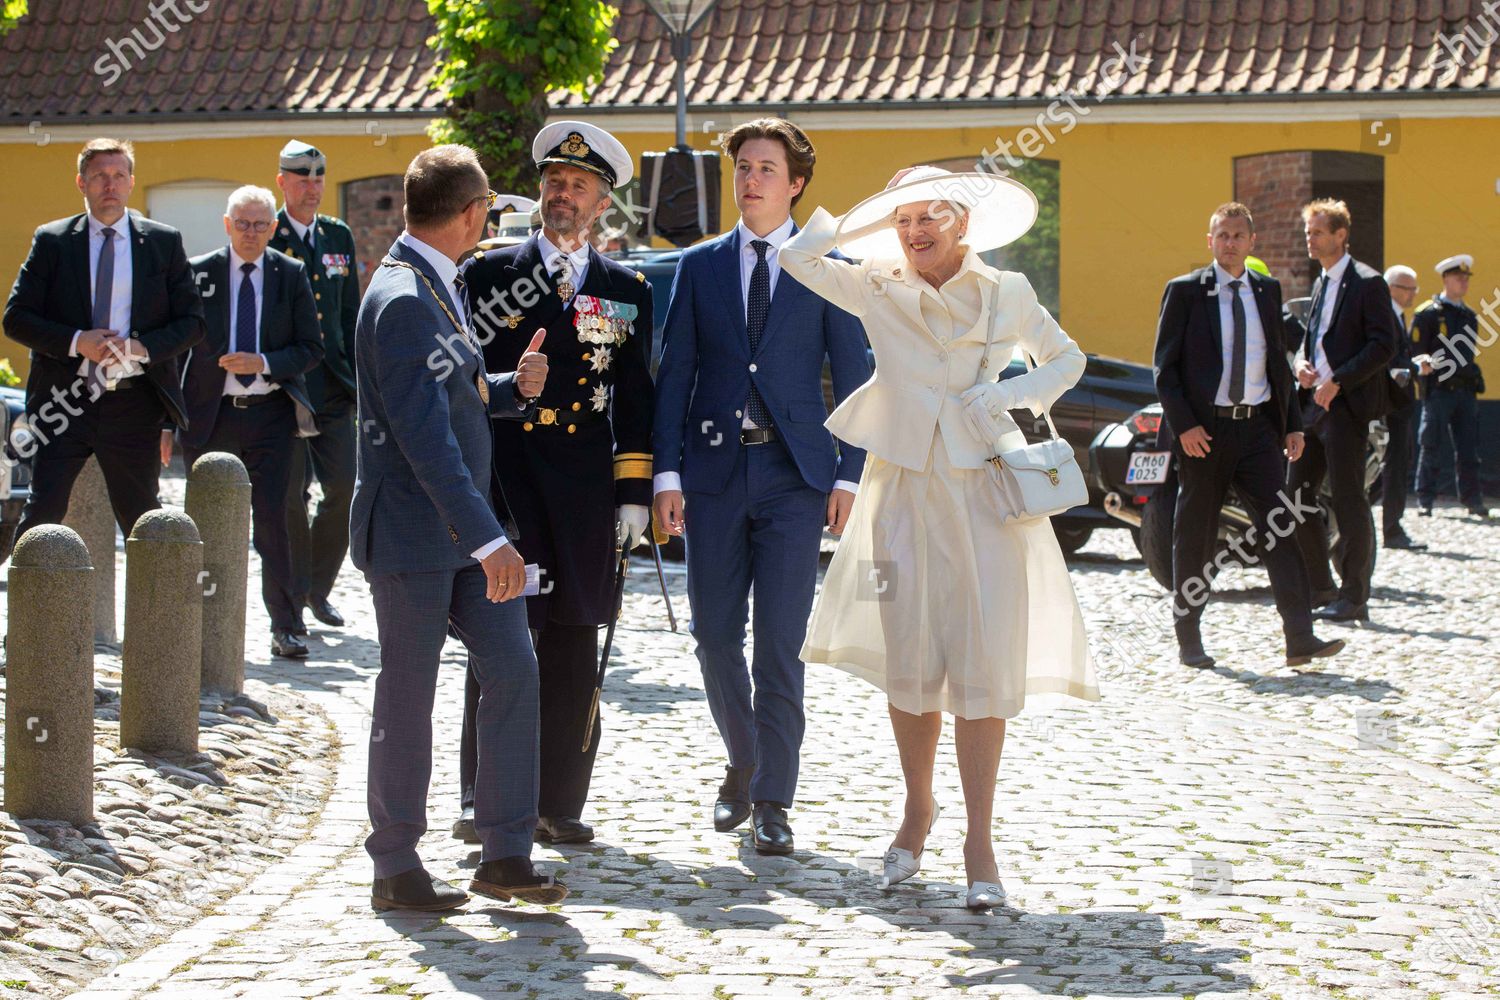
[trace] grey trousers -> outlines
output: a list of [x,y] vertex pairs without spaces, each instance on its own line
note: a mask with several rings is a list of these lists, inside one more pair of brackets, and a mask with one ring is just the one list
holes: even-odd
[[432,716],[440,654],[450,626],[466,647],[481,689],[476,722],[477,758],[475,826],[482,843],[481,860],[530,855],[537,818],[538,772],[538,674],[522,598],[496,605],[485,598],[486,579],[478,564],[453,571],[370,576],[381,650],[371,728],[368,776],[368,807],[373,831],[364,844],[374,863],[376,878],[387,878],[422,865],[415,847],[427,829],[427,799],[432,763]]

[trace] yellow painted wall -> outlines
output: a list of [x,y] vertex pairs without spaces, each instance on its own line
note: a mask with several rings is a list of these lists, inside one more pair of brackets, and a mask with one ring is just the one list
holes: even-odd
[[[1359,151],[1362,130],[1358,117],[1336,123],[1082,124],[1043,153],[1061,164],[1061,322],[1086,350],[1147,361],[1163,282],[1208,259],[1203,238],[1209,211],[1232,196],[1234,157],[1283,150],[1320,149]],[[1431,264],[1453,252],[1470,252],[1477,258],[1470,303],[1500,295],[1500,194],[1500,122],[1492,119],[1408,119],[1400,121],[1400,147],[1386,158],[1386,261],[1416,266],[1426,296],[1439,286]],[[819,204],[837,214],[885,184],[895,170],[917,163],[976,155],[999,138],[1015,141],[1018,127],[997,129],[811,131],[819,156],[816,177],[796,213],[801,221]],[[36,224],[82,210],[73,183],[75,148],[55,142],[47,147],[0,145],[0,170],[13,181],[0,190],[0,275],[7,284],[19,267]],[[271,185],[281,138],[137,144],[139,181],[133,207],[144,208],[148,185],[201,177]],[[329,153],[331,183],[399,172],[426,141],[420,137],[329,137],[298,133]],[[673,137],[666,132],[619,134],[633,155],[668,147]],[[726,228],[737,218],[726,169],[722,220]],[[4,341],[0,353],[24,368],[23,352]],[[695,134],[690,139],[697,148],[708,148],[711,136]],[[337,211],[337,197],[331,192],[324,207]],[[1490,382],[1500,387],[1500,365],[1495,366]]]

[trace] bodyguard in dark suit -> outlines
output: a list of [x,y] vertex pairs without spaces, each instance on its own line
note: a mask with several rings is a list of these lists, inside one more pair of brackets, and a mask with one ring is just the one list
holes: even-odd
[[[322,624],[340,628],[345,621],[328,599],[348,549],[349,508],[355,476],[355,394],[353,341],[360,294],[354,239],[351,230],[339,219],[318,213],[324,193],[326,159],[319,149],[293,139],[281,151],[276,182],[285,199],[270,246],[305,263],[324,345],[323,360],[306,374],[307,394],[313,405],[316,434],[298,442],[293,451],[286,501],[299,634],[307,634],[301,610],[305,605]],[[315,476],[323,494],[314,513],[308,514],[308,489]]]
[[[654,490],[656,518],[670,533],[685,535],[692,627],[710,708],[730,758],[714,809],[714,828],[728,832],[753,816],[752,841],[760,853],[791,854],[795,844],[787,812],[795,797],[804,724],[802,647],[813,598],[822,530],[843,531],[864,464],[863,450],[838,446],[826,428],[822,380],[825,359],[831,367],[835,397],[841,401],[871,377],[860,323],[783,272],[777,260],[781,245],[797,230],[789,214],[812,177],[815,151],[802,130],[782,119],[757,119],[725,134],[741,219],[732,232],[684,251],[674,280],[657,387]],[[754,594],[754,662],[747,667],[743,643],[752,587]]]
[[527,351],[514,375],[488,376],[458,288],[457,261],[480,238],[491,198],[477,155],[467,147],[444,144],[417,154],[404,177],[406,229],[373,274],[357,320],[358,477],[351,509],[351,556],[370,584],[377,619],[381,659],[371,723],[368,802],[373,831],[364,843],[376,870],[371,904],[380,909],[444,910],[463,905],[466,893],[426,873],[415,848],[426,829],[426,802],[431,769],[432,714],[439,661],[450,630],[464,643],[480,685],[476,730],[478,765],[474,818],[482,853],[470,889],[497,898],[553,903],[565,897],[565,886],[535,872],[530,860],[537,794],[537,675],[523,605],[524,562],[498,521],[490,500],[492,417],[529,418],[546,379],[546,358]]
[[[526,600],[540,674],[540,781],[538,838],[555,844],[591,841],[593,829],[581,821],[603,726],[599,718],[588,721],[599,665],[598,628],[613,616],[618,542],[632,548],[649,524],[653,391],[648,367],[653,316],[651,288],[640,273],[600,255],[589,242],[599,217],[611,207],[611,190],[630,181],[632,161],[623,146],[603,129],[565,120],[547,125],[534,140],[533,155],[542,174],[540,196],[543,228],[521,244],[473,254],[461,272],[488,369],[510,370],[533,335],[545,329],[551,379],[533,420],[496,425],[496,465],[506,471],[503,493],[516,519],[516,545],[527,562],[540,565],[540,592]],[[453,835],[470,838],[475,775],[471,737],[477,686],[470,676],[460,774],[463,811]]]
[[274,196],[265,188],[243,187],[230,195],[224,221],[231,245],[191,260],[204,300],[208,335],[188,354],[182,386],[189,420],[180,435],[188,468],[205,452],[216,451],[237,455],[245,465],[252,485],[253,544],[262,561],[262,595],[271,623],[273,656],[305,658],[309,650],[295,637],[296,611],[285,505],[290,461],[300,433],[315,433],[303,374],[316,365],[324,350],[312,292],[303,264],[267,247],[276,220]]
[[1369,424],[1385,415],[1390,404],[1389,365],[1396,352],[1396,330],[1388,288],[1382,274],[1348,255],[1350,219],[1347,206],[1339,200],[1321,199],[1304,206],[1303,216],[1309,256],[1319,261],[1323,271],[1314,284],[1305,336],[1295,368],[1307,441],[1302,457],[1291,464],[1288,481],[1291,491],[1300,488],[1313,497],[1325,475],[1329,478],[1332,508],[1343,540],[1337,591],[1329,568],[1332,555],[1323,519],[1311,516],[1300,521],[1296,535],[1312,588],[1316,617],[1335,621],[1368,620],[1367,604],[1375,561],[1374,526],[1364,478]]
[[1427,546],[1412,540],[1401,525],[1409,491],[1414,441],[1414,420],[1418,411],[1415,392],[1419,377],[1429,365],[1419,365],[1413,359],[1412,345],[1404,313],[1414,302],[1418,286],[1415,270],[1403,265],[1395,265],[1386,269],[1384,276],[1390,291],[1392,312],[1397,325],[1397,351],[1390,364],[1391,389],[1391,408],[1385,418],[1388,435],[1382,479],[1382,543],[1385,548],[1424,550]]
[[133,147],[127,142],[98,138],[87,143],[79,157],[76,184],[84,196],[87,212],[40,227],[6,304],[3,321],[5,334],[32,351],[25,407],[40,444],[35,454],[30,498],[18,526],[18,537],[37,524],[61,522],[67,510],[73,483],[91,454],[97,456],[117,522],[127,536],[141,513],[157,508],[159,431],[168,419],[181,426],[184,416],[177,357],[200,340],[204,329],[202,307],[178,231],[127,212],[126,203],[134,186]]
[[1196,668],[1214,666],[1201,644],[1200,621],[1213,575],[1210,571],[1222,504],[1230,485],[1235,486],[1250,508],[1252,527],[1246,536],[1260,539],[1286,641],[1287,664],[1298,665],[1339,652],[1343,642],[1323,642],[1313,634],[1306,575],[1295,546],[1284,535],[1295,519],[1280,493],[1285,475],[1284,454],[1295,461],[1304,443],[1282,331],[1282,307],[1280,283],[1246,268],[1245,258],[1255,244],[1254,221],[1246,206],[1230,201],[1211,215],[1208,242],[1215,263],[1167,283],[1154,351],[1155,382],[1165,415],[1160,437],[1167,446],[1175,445],[1179,481],[1173,541],[1174,622],[1182,663]]

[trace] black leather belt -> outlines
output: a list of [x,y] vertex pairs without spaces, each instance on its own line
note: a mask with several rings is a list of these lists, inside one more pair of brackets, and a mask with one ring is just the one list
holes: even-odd
[[223,398],[232,406],[236,408],[247,408],[278,399],[279,393],[274,391],[269,393],[246,395],[227,395]]
[[757,428],[743,429],[740,436],[741,443],[745,445],[754,445],[768,443],[778,440],[779,436],[773,428]]
[[149,380],[143,375],[116,380],[114,383],[105,383],[105,390],[110,392],[122,390],[146,388],[149,384]]
[[1259,412],[1259,405],[1242,404],[1233,406],[1214,406],[1214,412],[1217,417],[1237,421],[1251,419]]

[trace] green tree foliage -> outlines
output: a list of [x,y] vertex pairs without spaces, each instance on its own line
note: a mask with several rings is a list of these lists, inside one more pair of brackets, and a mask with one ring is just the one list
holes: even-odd
[[0,0],[0,36],[5,35],[28,11],[28,0]]
[[984,255],[988,262],[995,266],[1024,273],[1034,287],[1040,302],[1056,316],[1059,310],[1060,238],[1060,171],[1058,161],[1031,159],[1020,162],[1011,169],[1011,176],[1027,186],[1035,195],[1039,203],[1039,215],[1033,227],[1020,239],[994,253]]
[[599,82],[608,56],[618,44],[611,31],[619,10],[599,0],[426,0],[437,27],[428,44],[440,52],[439,68],[432,85],[448,100],[447,117],[433,122],[428,134],[436,143],[459,142],[477,149],[495,190],[530,191],[536,187],[535,167],[530,155],[531,141],[546,119],[548,94],[558,89],[584,94]]

